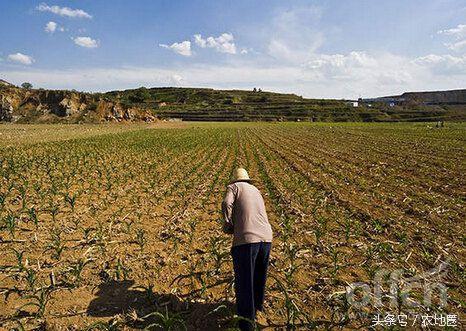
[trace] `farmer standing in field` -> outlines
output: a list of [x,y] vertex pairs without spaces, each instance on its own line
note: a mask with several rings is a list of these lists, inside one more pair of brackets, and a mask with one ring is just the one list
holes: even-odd
[[222,204],[222,210],[224,218],[223,229],[225,233],[233,234],[233,240],[231,252],[233,260],[237,314],[246,319],[239,322],[240,330],[252,330],[257,310],[262,311],[263,307],[266,278],[272,239],[272,230],[266,213],[264,201],[260,192],[251,182],[246,169],[239,168],[234,171],[232,184],[228,185],[225,197]]

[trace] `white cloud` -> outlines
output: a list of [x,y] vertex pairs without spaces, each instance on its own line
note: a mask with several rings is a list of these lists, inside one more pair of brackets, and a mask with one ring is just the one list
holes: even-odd
[[199,34],[194,35],[194,41],[196,45],[202,48],[213,48],[219,52],[223,53],[234,54],[237,52],[235,43],[234,42],[234,36],[230,33],[224,33],[217,37],[210,36],[205,39]]
[[90,37],[74,37],[76,38],[72,38],[72,39],[76,45],[87,48],[94,48],[98,47],[98,41],[95,40]]
[[207,42],[206,40],[202,38],[201,34],[195,34],[194,37],[194,41],[196,45],[202,48],[205,48],[207,46]]
[[18,52],[18,53],[8,55],[8,59],[13,62],[15,62],[26,65],[30,65],[35,61],[32,57]]
[[466,37],[466,24],[458,24],[457,27],[449,29],[443,30],[438,31],[437,33],[446,35],[453,36],[458,39],[460,39],[464,37]]
[[305,6],[296,6],[286,10],[282,9],[278,10],[271,23],[266,27],[262,33],[267,41],[267,53],[272,57],[281,62],[286,62],[292,64],[299,65],[311,59],[313,54],[321,47],[324,41],[324,35],[318,26],[322,13],[322,8],[312,5]]
[[448,76],[457,76],[466,75],[466,55],[460,56],[458,57],[447,54],[443,55],[430,54],[425,56],[419,57],[413,60],[412,62],[417,65],[428,69],[432,72],[437,75]]
[[56,31],[57,27],[57,23],[52,21],[48,22],[45,26],[44,30],[48,33],[54,33]]
[[370,54],[366,52],[357,51],[353,51],[347,54],[313,54],[310,60],[303,64],[303,70],[306,82],[317,82],[334,90],[343,87],[354,92],[353,96],[362,93],[366,95],[374,90],[380,89],[391,91],[399,89],[401,90],[410,85],[415,81],[416,73],[414,68],[410,68],[408,61],[404,58],[387,53],[375,54]]
[[49,12],[62,16],[66,17],[79,18],[92,18],[92,16],[83,10],[81,9],[72,9],[68,7],[61,7],[54,5],[55,6],[50,6],[45,3],[41,3],[37,8],[37,10],[44,12]]
[[171,50],[176,53],[181,55],[184,56],[188,57],[192,55],[191,46],[191,42],[189,41],[182,41],[184,42],[176,43],[176,42],[170,45],[163,44],[159,44],[160,47],[165,48]]
[[242,55],[248,54],[248,50],[246,49],[241,49],[240,54],[244,54]]
[[0,70],[0,76],[9,81],[16,83],[27,81],[44,88],[104,91],[142,86],[193,86],[232,89],[251,89],[258,86],[265,90],[299,94],[307,97],[326,98],[356,98],[360,95],[366,97],[397,94],[407,91],[454,89],[463,87],[466,80],[466,56],[458,57],[447,55],[430,55],[413,59],[386,53],[379,54],[355,51],[345,54],[314,54],[312,59],[302,66],[286,63],[265,64],[261,59],[252,60],[248,57],[238,57],[235,63],[214,65],[186,64],[170,68],[152,67],[97,68],[62,70]]
[[448,43],[444,45],[451,50],[455,51],[459,51],[465,48],[466,48],[466,39],[453,43]]
[[457,52],[463,50],[461,49],[466,49],[466,24],[460,24],[455,27],[450,29],[442,30],[441,30],[436,33],[453,37],[454,42],[448,42],[443,44],[449,49]]

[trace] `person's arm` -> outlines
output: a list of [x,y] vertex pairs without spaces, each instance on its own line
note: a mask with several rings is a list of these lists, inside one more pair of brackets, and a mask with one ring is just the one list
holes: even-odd
[[234,201],[235,201],[235,192],[234,187],[233,185],[229,185],[226,192],[225,197],[222,203],[223,223],[223,232],[227,233],[228,234],[233,234],[234,227],[232,218]]

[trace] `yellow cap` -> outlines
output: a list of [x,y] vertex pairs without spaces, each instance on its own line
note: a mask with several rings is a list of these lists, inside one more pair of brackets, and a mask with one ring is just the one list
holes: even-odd
[[247,172],[244,168],[236,168],[233,174],[233,178],[232,182],[241,181],[249,181],[251,180]]

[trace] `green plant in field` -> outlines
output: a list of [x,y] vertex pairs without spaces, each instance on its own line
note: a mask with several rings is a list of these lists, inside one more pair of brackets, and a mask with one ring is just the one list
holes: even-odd
[[28,181],[23,181],[23,185],[19,186],[18,190],[19,190],[21,198],[22,208],[22,210],[24,210],[26,209],[27,199],[27,193]]
[[26,268],[28,269],[25,269],[25,274],[24,278],[28,286],[29,290],[34,291],[38,276],[37,277],[37,273],[34,269],[30,268]]
[[31,295],[25,296],[25,299],[27,299],[31,301],[21,306],[18,310],[19,311],[26,307],[36,307],[37,309],[35,313],[37,317],[41,318],[44,316],[46,309],[48,302],[49,304],[50,296],[51,292],[49,288],[45,287],[41,287],[35,294]]
[[94,260],[90,259],[79,258],[76,262],[72,263],[67,270],[69,273],[73,278],[73,282],[75,286],[79,286],[82,280],[82,273],[83,271],[85,266],[93,262],[93,261]]
[[144,290],[145,296],[146,294],[146,298],[151,304],[155,304],[157,306],[158,306],[157,299],[157,297],[154,291],[154,285],[151,283],[147,284],[149,285],[143,286],[139,286],[135,288]]
[[93,239],[90,235],[93,230],[93,228],[91,227],[87,227],[82,229],[83,234],[83,238],[82,240],[86,243],[92,242],[90,241]]
[[288,283],[291,287],[293,283],[293,279],[295,272],[299,270],[302,265],[302,264],[297,265],[293,264],[289,264],[284,270],[284,274],[286,282]]
[[56,217],[58,214],[60,210],[59,207],[59,205],[57,205],[52,201],[51,201],[49,206],[49,210],[48,210],[52,218],[53,223],[55,223],[56,219]]
[[322,227],[319,225],[317,225],[314,230],[314,233],[316,238],[316,242],[318,247],[322,247],[321,237],[322,238],[324,234]]
[[100,249],[102,253],[103,252],[106,250],[107,240],[107,232],[102,222],[100,221],[98,221],[96,230],[93,238]]
[[18,272],[22,272],[25,268],[25,266],[23,262],[23,259],[24,251],[17,250],[14,248],[12,248],[12,250],[15,256],[17,265],[16,264],[17,270]]
[[274,279],[277,285],[280,292],[284,297],[284,304],[283,308],[285,315],[286,321],[286,325],[287,329],[295,329],[295,326],[301,318],[306,318],[306,320],[309,320],[306,314],[301,311],[297,305],[295,301],[290,294],[290,290],[275,276],[271,275],[271,278]]
[[57,260],[60,260],[62,253],[65,248],[65,244],[61,236],[61,230],[56,229],[52,231],[50,241],[46,247],[46,251],[52,250],[52,257]]
[[137,229],[136,232],[135,242],[137,243],[141,251],[142,252],[147,241],[146,236],[145,238],[146,233],[144,229]]
[[283,241],[286,242],[290,239],[294,230],[294,223],[292,219],[287,217],[283,217],[283,220],[281,224],[282,225],[283,233]]
[[285,242],[284,247],[285,251],[285,255],[286,255],[290,262],[290,263],[294,265],[296,260],[297,260],[299,253],[304,250],[304,248],[292,243]]
[[372,221],[373,229],[375,233],[379,234],[383,233],[385,226],[384,222],[382,220],[378,219],[373,219]]
[[249,323],[254,331],[259,329],[255,321],[246,318],[235,314],[225,305],[221,305],[219,306],[208,313],[207,316],[214,314],[225,313],[229,319],[229,326],[228,331],[239,330],[238,324],[240,321],[244,321]]
[[124,233],[129,234],[131,233],[131,228],[134,222],[134,221],[125,221],[123,222],[124,226]]
[[353,221],[350,218],[346,217],[345,220],[344,224],[345,228],[345,239],[347,243],[348,243],[351,233]]
[[332,247],[331,246],[330,251],[332,258],[332,264],[333,266],[331,270],[331,275],[334,280],[335,280],[339,269],[340,269],[338,257],[339,253],[335,248],[336,247]]
[[122,319],[118,318],[113,318],[108,321],[100,321],[93,323],[85,328],[84,330],[88,331],[92,330],[111,331],[117,331],[121,329],[124,325],[124,321]]
[[115,276],[116,280],[127,280],[130,270],[129,268],[125,266],[120,258],[117,258],[117,263],[115,267]]
[[76,193],[72,194],[68,193],[67,192],[64,196],[65,201],[69,204],[72,211],[74,212],[75,208],[76,201],[77,195]]
[[214,262],[214,273],[219,273],[222,266],[225,262],[227,262],[225,259],[229,256],[229,252],[224,249],[226,245],[225,246],[225,241],[223,238],[219,237],[215,237],[211,239],[210,244],[210,255],[211,255]]
[[186,325],[184,320],[179,313],[169,312],[167,306],[165,306],[165,314],[157,311],[148,314],[141,318],[146,321],[150,319],[155,321],[147,326],[144,330],[152,330],[157,328],[161,328],[166,331],[177,330],[187,330]]
[[12,238],[15,238],[15,233],[17,225],[17,221],[16,216],[10,213],[5,218],[4,222],[5,226],[9,232]]
[[0,212],[3,211],[5,203],[7,197],[7,193],[1,193],[0,191]]
[[32,207],[28,209],[28,211],[29,219],[33,222],[37,230],[38,227],[38,223],[39,223],[37,212],[35,208],[33,207]]

